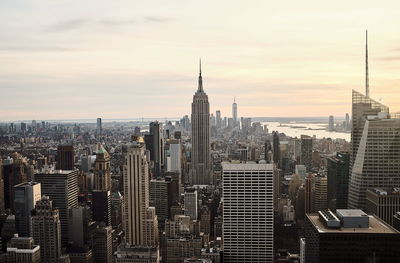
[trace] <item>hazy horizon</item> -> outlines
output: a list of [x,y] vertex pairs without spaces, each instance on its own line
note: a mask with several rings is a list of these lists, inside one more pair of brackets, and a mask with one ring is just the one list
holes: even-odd
[[250,2],[228,1],[212,1],[190,2],[175,0],[167,1],[121,1],[115,2],[94,0],[80,1],[62,0],[58,1],[44,0],[39,2],[3,0],[0,6],[0,88],[3,98],[0,108],[0,120],[44,120],[102,118],[107,119],[139,116],[158,117],[162,114],[168,116],[182,116],[190,113],[192,97],[197,88],[198,60],[202,57],[204,88],[209,97],[211,112],[221,110],[223,116],[231,116],[231,105],[235,96],[240,116],[314,116],[343,116],[351,111],[351,89],[364,93],[365,66],[365,29],[369,31],[369,60],[371,97],[389,106],[392,112],[400,111],[398,88],[400,81],[398,70],[400,63],[400,41],[398,12],[394,1],[367,3],[363,1],[338,1],[331,3],[316,1],[295,2],[255,1]]

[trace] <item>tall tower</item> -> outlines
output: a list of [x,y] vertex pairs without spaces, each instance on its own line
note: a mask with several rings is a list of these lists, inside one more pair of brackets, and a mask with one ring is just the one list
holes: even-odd
[[238,125],[237,124],[238,119],[237,118],[237,104],[235,100],[235,99],[234,97],[234,101],[232,105],[232,117],[234,122],[234,126]]
[[57,151],[57,158],[56,169],[61,170],[74,170],[74,149],[73,145],[59,145]]
[[207,185],[211,184],[211,167],[210,144],[210,118],[208,97],[206,93],[204,92],[203,87],[201,71],[201,60],[200,62],[200,69],[198,83],[198,88],[193,97],[191,118],[192,124],[192,170],[190,180],[189,179],[191,185]]
[[[149,210],[149,183],[148,162],[146,156],[144,145],[138,142],[134,142],[134,144],[130,145],[125,156],[124,175],[124,197],[125,201],[124,226],[126,242],[132,245],[139,245],[154,246],[158,240],[158,231],[157,216]],[[154,241],[153,243],[148,242],[149,240]],[[146,231],[149,229],[154,231]],[[148,224],[154,224],[151,226]]]
[[59,214],[58,209],[53,208],[53,204],[48,196],[43,196],[43,198],[36,203],[35,211],[32,217],[32,234],[35,244],[39,245],[40,247],[41,258],[42,262],[57,262],[61,256],[61,226]]

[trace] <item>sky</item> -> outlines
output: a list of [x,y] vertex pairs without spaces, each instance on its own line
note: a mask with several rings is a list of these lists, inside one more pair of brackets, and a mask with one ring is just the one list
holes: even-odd
[[204,88],[209,97],[211,113],[220,110],[223,116],[231,116],[231,105],[235,96],[238,104],[238,115],[248,117],[271,117],[342,116],[351,110],[351,89],[365,93],[365,30],[368,29],[369,41],[370,96],[389,106],[392,112],[400,111],[399,99],[400,71],[400,3],[396,1],[333,1],[307,0],[301,1],[171,0],[166,1],[108,0],[0,0],[0,120],[36,120],[106,118],[171,118],[190,114],[192,97],[197,88],[198,63],[201,56]]

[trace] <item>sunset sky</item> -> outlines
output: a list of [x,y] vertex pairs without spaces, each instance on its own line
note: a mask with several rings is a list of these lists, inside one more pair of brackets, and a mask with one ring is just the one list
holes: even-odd
[[370,81],[371,97],[389,106],[392,112],[400,110],[400,3],[396,1],[266,1],[234,1],[185,0],[151,1],[121,0],[112,1],[92,0],[0,0],[0,120],[114,118],[128,118],[147,117],[152,118],[179,117],[190,112],[192,97],[197,88],[198,60],[202,57],[204,87],[209,97],[212,112],[220,108],[223,116],[231,116],[231,104],[235,95],[240,116],[342,116],[351,110],[351,88],[364,93],[365,29],[369,31]]

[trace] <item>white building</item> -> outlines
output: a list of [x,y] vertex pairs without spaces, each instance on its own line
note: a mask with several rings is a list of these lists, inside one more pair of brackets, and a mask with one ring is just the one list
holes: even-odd
[[273,164],[240,163],[236,164],[222,162],[223,176],[223,230],[224,262],[273,262],[273,228],[274,222],[273,215],[274,211],[273,202]]

